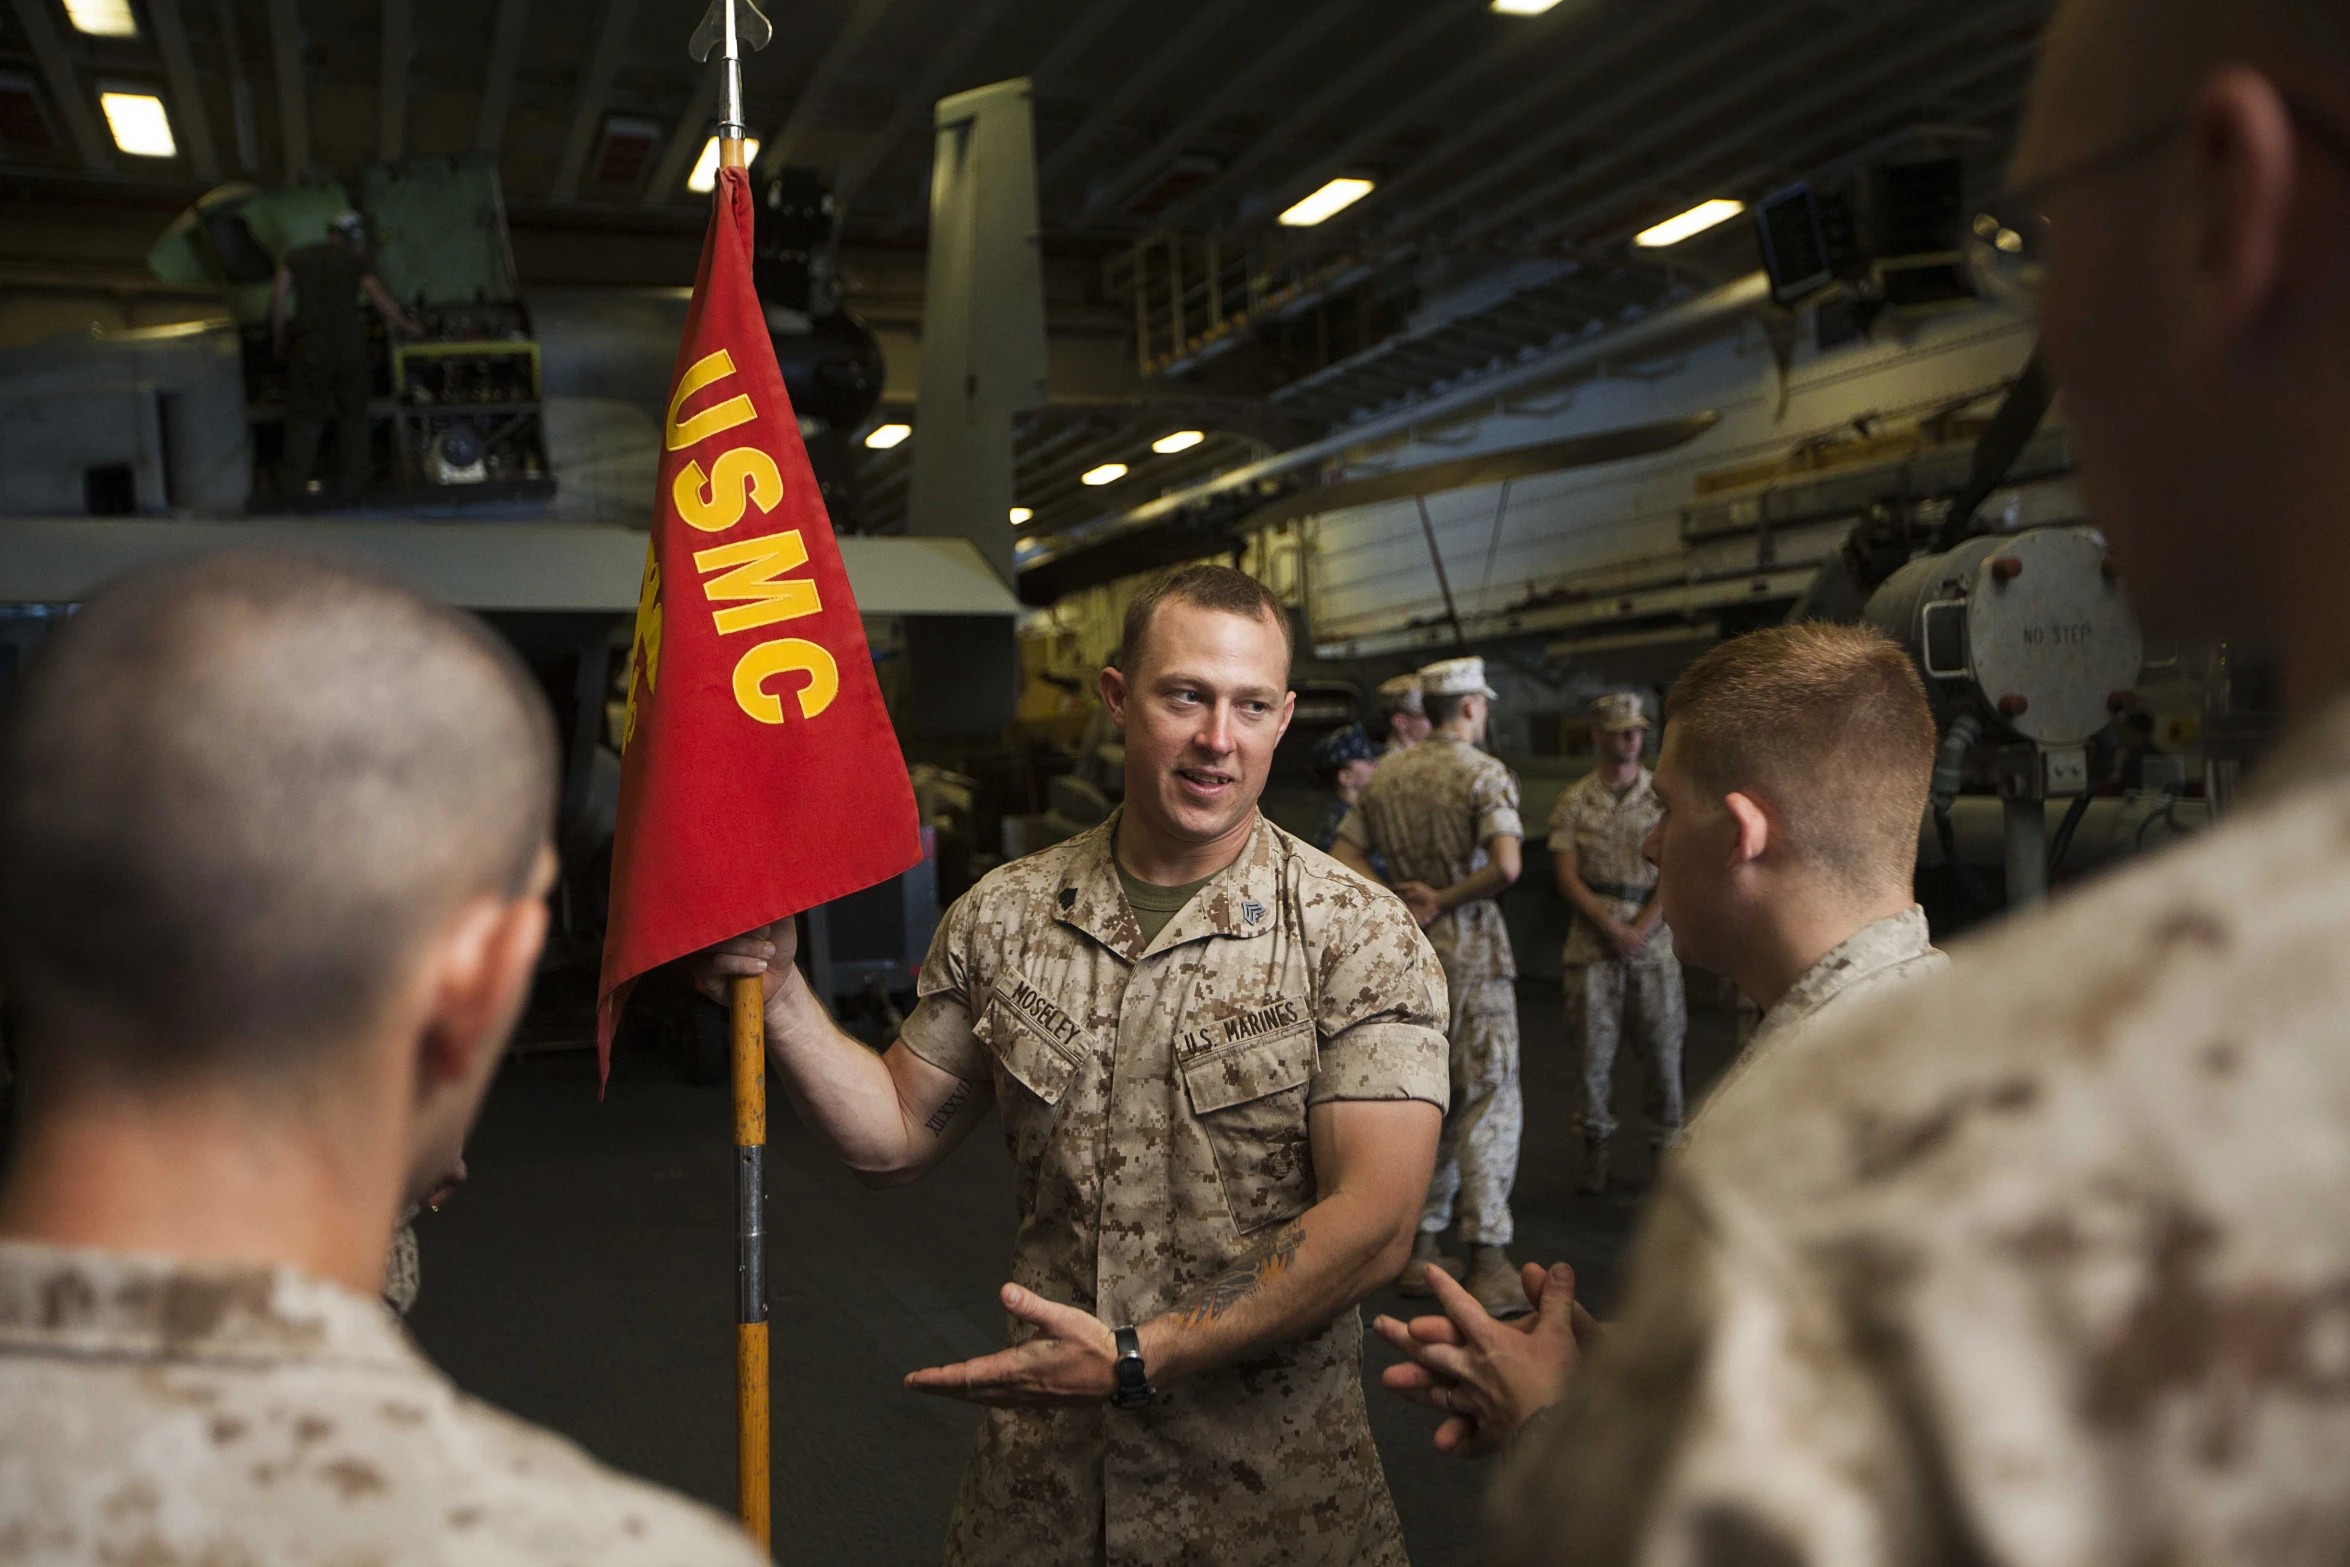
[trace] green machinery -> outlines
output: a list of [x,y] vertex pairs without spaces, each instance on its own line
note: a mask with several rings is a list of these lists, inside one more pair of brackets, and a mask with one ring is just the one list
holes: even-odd
[[425,328],[420,338],[402,339],[368,312],[374,375],[370,404],[372,481],[358,503],[373,507],[471,507],[544,501],[555,489],[546,454],[538,345],[519,291],[495,164],[485,155],[471,153],[368,166],[359,176],[355,193],[340,180],[268,189],[235,183],[212,190],[174,222],[148,252],[149,268],[168,282],[220,288],[241,332],[253,464],[252,511],[301,510],[317,503],[312,493],[284,494],[277,475],[284,420],[285,368],[270,343],[266,311],[278,264],[291,249],[323,241],[333,216],[350,209],[364,214],[375,273]]

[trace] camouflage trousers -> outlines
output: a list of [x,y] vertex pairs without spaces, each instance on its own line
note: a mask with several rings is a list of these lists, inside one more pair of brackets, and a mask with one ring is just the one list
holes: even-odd
[[1611,960],[1567,965],[1563,974],[1567,1034],[1580,1053],[1582,1084],[1581,1126],[1587,1136],[1605,1140],[1618,1129],[1611,1106],[1613,1073],[1623,1039],[1629,1035],[1648,1070],[1644,1109],[1649,1140],[1659,1149],[1678,1139],[1685,1118],[1682,1061],[1686,1024],[1686,999],[1680,964],[1670,955],[1634,963]]
[[1458,1207],[1463,1245],[1505,1245],[1514,1235],[1509,1200],[1517,1169],[1523,1118],[1518,1021],[1513,980],[1505,979],[1460,982],[1451,991],[1450,1050],[1451,1105],[1444,1118],[1436,1163],[1419,1227],[1430,1234],[1448,1227]]

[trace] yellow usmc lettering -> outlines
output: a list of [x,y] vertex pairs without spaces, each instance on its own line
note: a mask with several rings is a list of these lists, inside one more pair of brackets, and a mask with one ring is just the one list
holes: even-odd
[[669,406],[665,435],[667,449],[674,452],[757,418],[749,396],[739,394],[680,421],[679,413],[686,399],[713,383],[736,373],[729,353],[721,349],[695,362],[680,378]]
[[783,497],[782,477],[773,459],[757,447],[746,446],[729,449],[718,457],[706,476],[698,462],[690,461],[676,474],[671,495],[680,517],[698,532],[724,532],[742,521],[747,504],[755,505],[761,514],[770,513]]
[[721,635],[818,613],[822,607],[816,583],[806,579],[778,580],[782,574],[807,563],[809,556],[800,532],[788,530],[699,551],[693,558],[697,570],[708,574],[732,567],[704,582],[706,598],[713,602],[751,600],[749,604],[715,611],[714,621]]

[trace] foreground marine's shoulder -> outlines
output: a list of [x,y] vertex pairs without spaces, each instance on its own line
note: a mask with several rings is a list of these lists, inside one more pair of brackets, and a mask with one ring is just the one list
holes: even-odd
[[1699,1171],[1755,1194],[1779,1187],[1773,1205],[1806,1206],[1833,1192],[1876,1203],[1949,1201],[1955,1186],[1980,1187],[1987,1171],[2154,1164],[2181,1172],[2278,1168],[2283,1151],[2350,1150],[2350,1057],[2338,1049],[2338,1022],[2350,995],[2350,785],[2329,784],[2239,812],[2224,828],[1954,946],[1949,967],[1866,998],[1751,1075],[1691,1160]]
[[608,1469],[569,1441],[459,1394],[439,1435],[452,1478],[452,1496],[444,1514],[453,1537],[451,1560],[522,1564],[557,1559],[602,1567],[659,1567],[686,1561],[726,1567],[752,1567],[766,1557],[730,1519],[675,1493]]

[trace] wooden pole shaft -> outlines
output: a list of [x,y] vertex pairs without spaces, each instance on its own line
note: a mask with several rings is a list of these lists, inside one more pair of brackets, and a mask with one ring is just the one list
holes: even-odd
[[740,137],[721,135],[719,140],[720,167],[725,168],[743,168],[745,143]]
[[766,1137],[766,1064],[762,980],[754,975],[735,978],[732,990],[732,1041],[738,1216],[738,1512],[745,1529],[765,1548],[771,1539],[770,1365],[764,1266],[764,1195],[763,1160]]

